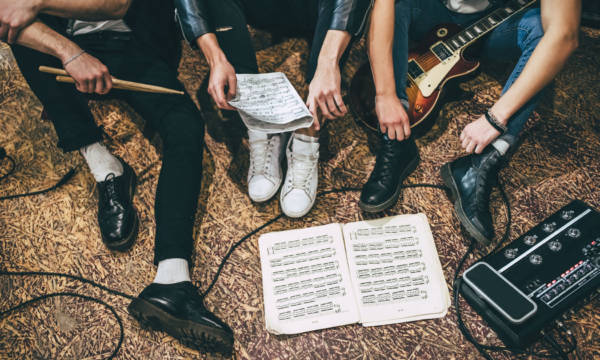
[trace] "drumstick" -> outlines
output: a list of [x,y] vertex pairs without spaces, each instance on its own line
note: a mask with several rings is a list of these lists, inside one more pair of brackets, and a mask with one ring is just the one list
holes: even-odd
[[[134,91],[155,93],[170,94],[184,95],[184,91],[179,91],[163,87],[152,85],[134,82],[121,80],[113,77],[112,79],[114,88],[118,89]],[[61,69],[44,66],[40,66],[38,71],[42,72],[57,75],[56,80],[60,82],[71,83],[75,83],[74,79],[70,77],[68,73],[65,70]]]

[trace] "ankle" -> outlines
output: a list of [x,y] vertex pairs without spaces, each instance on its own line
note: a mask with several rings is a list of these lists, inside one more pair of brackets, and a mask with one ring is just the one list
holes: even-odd
[[155,278],[153,282],[161,284],[170,284],[177,283],[185,281],[191,281],[189,271],[189,265],[187,260],[179,258],[173,258],[169,259],[161,260],[158,264],[157,272]]
[[124,171],[123,165],[119,159],[110,153],[110,151],[102,144],[97,142],[81,148],[80,152],[85,159],[92,174],[97,182],[103,182],[109,174],[113,174],[116,176],[121,176]]

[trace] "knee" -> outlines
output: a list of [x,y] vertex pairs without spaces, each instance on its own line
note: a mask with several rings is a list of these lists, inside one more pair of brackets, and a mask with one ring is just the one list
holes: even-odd
[[519,30],[523,34],[519,36],[520,42],[520,46],[522,50],[529,49],[533,50],[537,45],[541,39],[544,35],[544,30],[542,26],[541,17],[539,8],[535,8],[537,9],[532,9],[526,12],[523,17],[519,23]]
[[192,114],[180,114],[167,120],[165,126],[166,133],[163,137],[164,147],[165,152],[176,152],[182,155],[186,154],[194,156],[201,154],[204,142],[204,122],[200,113],[196,111]]

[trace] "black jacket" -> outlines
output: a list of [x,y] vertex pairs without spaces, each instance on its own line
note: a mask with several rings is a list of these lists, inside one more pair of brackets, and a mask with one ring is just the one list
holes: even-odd
[[[367,21],[367,17],[374,0],[323,0],[320,2],[322,7],[329,2],[334,2],[334,8],[332,20],[330,27],[331,30],[340,30],[347,31],[354,35],[359,35],[364,28]],[[215,31],[207,10],[206,0],[175,0],[177,15],[184,36],[193,46],[197,38],[207,33],[210,33]]]
[[141,42],[146,49],[162,58],[175,68],[178,66],[181,54],[181,37],[174,16],[174,5],[172,0],[133,0],[131,5],[124,19],[126,23],[132,30],[137,40]]

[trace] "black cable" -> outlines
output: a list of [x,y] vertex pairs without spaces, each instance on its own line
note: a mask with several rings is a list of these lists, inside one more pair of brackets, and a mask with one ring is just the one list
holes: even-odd
[[[119,326],[120,334],[118,342],[116,346],[107,359],[112,359],[116,356],[122,345],[124,338],[124,327],[121,319],[113,307],[102,300],[89,296],[71,292],[59,292],[57,293],[47,294],[37,297],[31,299],[17,305],[5,311],[0,312],[0,319],[15,311],[46,299],[57,297],[68,297],[79,298],[100,304],[109,310],[117,321]],[[1,272],[0,275],[13,274],[5,272]]]
[[[481,354],[488,360],[492,360],[486,350],[495,351],[505,351],[522,352],[522,349],[485,345],[478,342],[472,335],[462,320],[459,304],[459,288],[461,281],[458,275],[468,257],[473,251],[475,243],[471,240],[468,249],[459,262],[454,275],[454,300],[459,328],[468,341],[472,343]],[[112,359],[121,348],[124,337],[123,322],[112,306],[99,299],[71,292],[65,292],[45,295],[27,301],[0,313],[0,319],[12,312],[50,297],[61,296],[67,296],[80,298],[101,304],[110,310],[120,326],[120,340],[108,359]],[[248,239],[282,218],[284,214],[280,213],[267,221],[244,236],[232,245],[221,261],[211,282],[201,296],[206,297],[218,280],[223,269],[233,252]],[[134,296],[118,291],[79,276],[61,273],[39,272],[14,272],[0,271],[0,276],[51,276],[68,278],[88,284],[115,295],[132,300]],[[505,230],[500,242],[491,252],[495,252],[510,237],[511,215],[509,200],[501,184],[498,184],[502,198],[506,205],[507,219]],[[50,188],[43,190],[25,194],[20,194],[0,197],[0,200],[5,200],[47,193],[65,184],[75,173],[77,169],[71,169],[57,184]],[[316,194],[317,198],[330,194],[357,191],[361,191],[361,188],[342,187],[344,188],[326,190]],[[448,191],[447,186],[435,184],[406,184],[400,188],[433,188]]]
[[73,168],[67,172],[56,184],[49,188],[42,190],[21,194],[17,194],[5,196],[0,197],[0,201],[9,200],[24,197],[39,195],[52,191],[60,187],[70,180],[74,176],[76,172],[77,168]]

